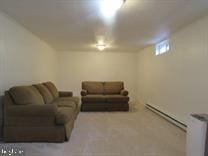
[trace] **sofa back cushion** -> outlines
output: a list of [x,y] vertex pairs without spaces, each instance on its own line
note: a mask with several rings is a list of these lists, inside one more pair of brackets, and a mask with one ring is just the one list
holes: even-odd
[[37,84],[35,85],[34,85],[38,90],[42,96],[46,104],[53,103],[51,102],[55,99],[51,93],[45,85],[41,84]]
[[123,82],[105,82],[104,85],[104,94],[110,95],[115,94],[120,94],[121,90],[124,89],[124,85]]
[[12,87],[9,91],[10,94],[12,98],[13,99],[15,104],[21,105],[25,105],[32,104],[40,105],[44,104],[44,101],[41,95],[37,89],[33,86],[19,86],[15,87]]
[[86,90],[87,92],[87,94],[103,94],[103,82],[89,81],[84,81],[86,82],[82,82],[82,89]]
[[55,85],[51,82],[45,82],[47,83],[43,83],[48,89],[50,91],[54,98],[58,98],[59,96],[58,90],[57,89]]

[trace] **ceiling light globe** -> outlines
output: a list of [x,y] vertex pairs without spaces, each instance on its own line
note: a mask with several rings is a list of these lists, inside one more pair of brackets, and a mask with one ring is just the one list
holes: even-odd
[[96,46],[99,51],[103,51],[106,47],[106,45],[96,45]]

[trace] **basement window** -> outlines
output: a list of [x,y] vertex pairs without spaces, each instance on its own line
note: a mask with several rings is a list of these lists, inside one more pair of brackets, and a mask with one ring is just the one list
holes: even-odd
[[169,51],[170,49],[169,40],[166,40],[161,42],[157,44],[156,43],[155,50],[155,54],[156,56],[159,55],[163,54]]

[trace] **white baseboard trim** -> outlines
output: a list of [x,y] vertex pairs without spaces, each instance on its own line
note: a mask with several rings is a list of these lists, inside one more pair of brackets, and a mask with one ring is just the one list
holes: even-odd
[[147,108],[161,116],[170,122],[174,124],[178,127],[186,131],[187,127],[188,126],[184,123],[178,120],[174,117],[168,113],[165,112],[151,104],[147,103],[145,104],[146,108]]

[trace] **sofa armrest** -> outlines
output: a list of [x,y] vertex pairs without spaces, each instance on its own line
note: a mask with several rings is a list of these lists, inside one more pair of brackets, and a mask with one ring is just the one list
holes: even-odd
[[55,117],[57,113],[57,109],[58,109],[56,105],[52,104],[45,104],[43,105],[20,105],[22,106],[17,105],[13,105],[8,108],[7,108],[6,112],[5,112],[7,116],[20,117]]
[[59,91],[59,97],[72,97],[73,96],[73,92],[69,91]]
[[123,89],[124,90],[121,90],[120,94],[124,96],[128,96],[129,92],[127,90]]
[[82,89],[81,94],[81,96],[86,96],[87,94],[87,90]]

